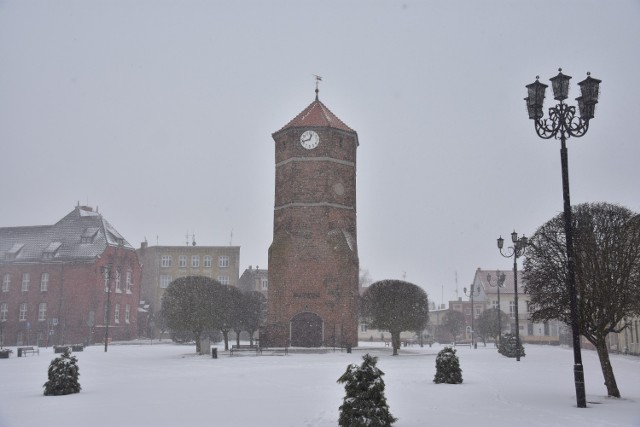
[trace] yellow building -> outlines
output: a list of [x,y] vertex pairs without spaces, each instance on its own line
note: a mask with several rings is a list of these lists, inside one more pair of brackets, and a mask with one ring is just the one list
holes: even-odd
[[238,286],[239,270],[240,246],[150,246],[144,241],[137,251],[139,259],[142,265],[141,298],[149,310],[152,316],[160,311],[162,298],[164,291],[172,281],[178,278],[197,275],[209,277],[225,285]]

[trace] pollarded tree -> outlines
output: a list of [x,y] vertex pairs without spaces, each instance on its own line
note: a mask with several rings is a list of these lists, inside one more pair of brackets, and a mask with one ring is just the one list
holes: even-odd
[[225,350],[229,350],[228,339],[229,332],[233,330],[237,332],[237,343],[239,344],[240,331],[242,330],[242,311],[243,297],[242,293],[237,287],[228,285],[222,285],[216,297],[216,322],[217,328],[222,332],[225,345]]
[[[574,236],[576,287],[578,299],[578,318],[579,332],[596,347],[609,397],[620,397],[612,367],[610,363],[606,340],[607,333],[622,331],[627,326],[622,321],[624,317],[640,314],[640,216],[621,206],[604,203],[575,205],[572,214],[572,225]],[[537,322],[558,319],[571,326],[569,291],[566,286],[567,278],[567,263],[565,241],[564,215],[560,214],[541,226],[530,239],[524,269],[526,281],[525,292],[531,295],[532,310],[532,321]]]
[[371,284],[363,294],[362,303],[362,313],[369,323],[370,328],[389,331],[392,338],[393,355],[397,355],[400,347],[400,332],[405,331],[422,331],[428,323],[428,298],[426,292],[415,284],[398,280],[384,280]]
[[477,320],[478,324],[477,329],[481,337],[492,337],[497,345],[498,339],[502,332],[500,329],[504,329],[509,323],[509,318],[507,314],[496,308],[484,310]]
[[260,291],[251,291],[243,294],[243,300],[241,314],[241,323],[244,330],[248,332],[250,340],[250,344],[253,345],[254,334],[264,323],[266,312],[266,298]]
[[200,339],[204,331],[216,328],[219,323],[217,314],[220,310],[216,306],[223,285],[210,278],[202,276],[187,276],[175,280],[169,284],[162,297],[162,309],[161,313],[166,326],[173,331],[189,331],[196,343],[196,352],[201,353]]
[[456,341],[456,337],[460,335],[465,328],[465,318],[463,313],[459,311],[453,310],[448,310],[444,315],[442,321],[442,326],[453,336],[454,344]]

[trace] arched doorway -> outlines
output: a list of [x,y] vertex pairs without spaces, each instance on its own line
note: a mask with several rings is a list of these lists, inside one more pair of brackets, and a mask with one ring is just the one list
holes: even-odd
[[318,347],[322,346],[323,340],[323,321],[321,317],[314,313],[308,312],[303,312],[294,316],[290,322],[291,346],[298,347]]

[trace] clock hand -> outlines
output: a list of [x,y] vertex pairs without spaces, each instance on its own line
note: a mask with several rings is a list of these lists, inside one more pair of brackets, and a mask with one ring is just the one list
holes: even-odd
[[310,134],[306,134],[308,135],[308,138],[303,137],[306,135],[303,135],[302,141],[305,142],[309,141],[310,139],[311,141],[311,136]]

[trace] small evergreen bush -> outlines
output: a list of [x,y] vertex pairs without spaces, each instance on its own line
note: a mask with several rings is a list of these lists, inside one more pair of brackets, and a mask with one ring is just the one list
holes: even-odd
[[[511,333],[505,333],[500,341],[500,344],[498,348],[498,352],[503,355],[507,357],[514,358],[518,356],[516,348],[517,348],[517,339],[515,335]],[[525,353],[524,348],[520,342],[519,350],[520,352],[520,357],[524,357]]]
[[458,384],[463,382],[462,375],[462,371],[460,367],[459,360],[456,354],[456,350],[450,347],[444,347],[438,354],[436,360],[436,373],[433,381],[438,384],[442,383],[453,384]]
[[385,386],[382,376],[385,374],[376,366],[377,358],[365,353],[361,367],[354,364],[349,365],[345,373],[336,382],[345,384],[345,390],[346,394],[340,407],[339,425],[345,427],[384,427],[391,426],[397,419],[391,416],[384,392]]
[[52,360],[48,369],[48,380],[44,385],[44,395],[66,395],[80,392],[81,387],[78,381],[79,375],[79,369],[77,365],[77,358],[71,355],[69,348],[66,348],[62,355]]

